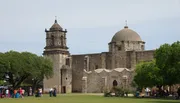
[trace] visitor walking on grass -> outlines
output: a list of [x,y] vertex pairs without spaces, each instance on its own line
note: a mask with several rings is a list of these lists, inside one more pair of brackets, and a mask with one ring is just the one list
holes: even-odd
[[23,98],[23,91],[21,87],[20,86],[19,91],[20,97]]
[[52,97],[53,91],[52,87],[51,89],[50,87],[49,93],[50,97]]
[[8,96],[9,98],[9,89],[6,89],[5,93],[7,98]]
[[53,91],[53,96],[56,97],[57,92],[55,87]]

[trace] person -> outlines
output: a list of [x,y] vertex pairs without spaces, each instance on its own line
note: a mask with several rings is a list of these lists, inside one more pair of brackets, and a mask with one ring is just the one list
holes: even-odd
[[15,89],[14,92],[13,99],[15,97],[18,91]]
[[0,88],[0,98],[2,94],[2,88]]
[[152,90],[152,96],[155,97],[156,97],[157,93],[156,92],[156,88]]
[[180,87],[178,87],[177,94],[178,94],[177,99],[179,99],[180,97]]
[[9,93],[10,93],[10,97],[13,98],[14,97],[13,90],[14,89],[10,88]]
[[15,95],[15,98],[20,98],[21,97],[20,92],[21,91],[17,91]]
[[22,89],[22,96],[25,96],[25,91],[26,90]]
[[5,93],[7,98],[8,96],[9,98],[9,89],[6,89]]
[[32,88],[30,86],[29,91],[29,96],[32,96]]
[[39,88],[39,91],[41,97],[42,95],[42,88]]
[[53,91],[53,96],[56,97],[56,94],[57,92],[55,87]]
[[52,97],[52,94],[53,90],[54,89],[50,88],[49,93],[50,97]]
[[20,97],[23,98],[23,93],[22,95],[23,92],[21,87],[20,86],[19,91]]
[[149,96],[150,89],[148,87],[145,89],[146,95],[147,96]]
[[4,98],[5,96],[5,89],[3,87],[1,93],[1,98]]

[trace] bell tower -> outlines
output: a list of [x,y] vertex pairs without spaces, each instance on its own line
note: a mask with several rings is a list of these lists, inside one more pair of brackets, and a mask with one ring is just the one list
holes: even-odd
[[[64,69],[67,69],[63,67],[67,67],[68,69],[68,71],[71,71],[71,69],[69,65],[65,65],[68,64],[65,62],[71,62],[66,60],[68,59],[66,58],[70,58],[69,60],[71,60],[69,51],[66,43],[66,35],[67,31],[66,29],[64,30],[58,23],[56,19],[54,23],[49,30],[45,29],[46,35],[46,45],[44,49],[43,55],[48,58],[53,62],[53,70],[54,74],[52,78],[48,79],[46,77],[43,81],[44,91],[47,92],[48,92],[50,88],[56,88],[58,93],[62,93],[62,86],[64,90],[65,89],[68,89],[65,91],[71,92],[71,86],[72,74],[69,74],[67,75],[63,73],[70,73],[72,72],[66,72],[62,73],[62,67],[64,71]],[[66,84],[63,84],[63,78],[66,78]],[[67,76],[69,77],[63,77],[63,75]],[[64,88],[65,87],[67,88]]]
[[57,22],[57,20],[55,20],[54,24],[52,26],[49,30],[45,29],[46,35],[46,44],[45,51],[44,53],[48,51],[52,51],[53,48],[53,51],[58,50],[59,52],[61,51],[63,53],[68,54],[69,52],[68,53],[68,48],[66,44],[66,36],[67,30],[65,29],[64,31],[63,29]]

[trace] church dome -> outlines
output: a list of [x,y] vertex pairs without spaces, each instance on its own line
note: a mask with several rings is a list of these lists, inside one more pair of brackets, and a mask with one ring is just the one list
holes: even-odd
[[121,30],[116,33],[113,37],[111,42],[115,42],[128,41],[142,41],[139,35],[134,31],[128,28],[128,26],[125,26],[124,29]]
[[50,30],[62,30],[62,28],[57,22],[57,20],[55,20],[55,23],[51,26]]

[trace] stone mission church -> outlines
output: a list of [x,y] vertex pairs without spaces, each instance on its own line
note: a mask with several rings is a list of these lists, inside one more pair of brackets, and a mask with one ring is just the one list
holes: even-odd
[[66,41],[67,40],[66,36],[67,30],[62,28],[58,23],[56,19],[54,23],[49,30],[45,29],[46,35],[46,44],[45,48],[43,55],[51,59],[53,63],[53,67],[54,75],[51,79],[44,79],[43,84],[44,92],[48,92],[50,88],[57,88],[58,93],[69,93],[73,92],[90,93],[100,93],[104,91],[102,90],[108,89],[110,90],[114,86],[116,86],[128,89],[132,89],[131,84],[136,64],[142,61],[151,61],[154,57],[154,50],[145,50],[145,43],[137,33],[129,28],[128,26],[124,26],[124,28],[116,33],[112,38],[112,39],[108,44],[109,48],[109,52],[104,52],[92,54],[85,54],[73,55],[69,53]]

